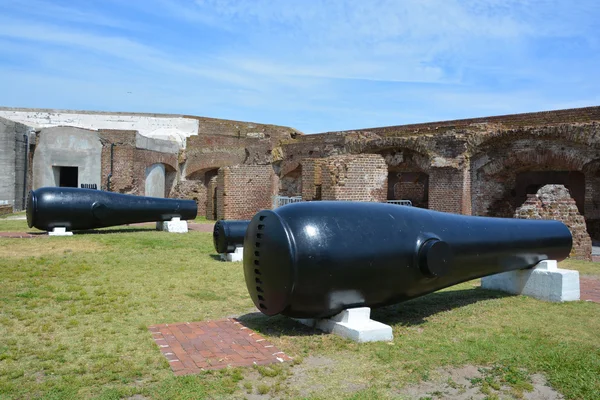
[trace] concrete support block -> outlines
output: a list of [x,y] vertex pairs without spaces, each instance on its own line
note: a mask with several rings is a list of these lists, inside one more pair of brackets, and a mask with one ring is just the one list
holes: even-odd
[[55,227],[53,230],[48,232],[48,235],[51,236],[72,236],[74,232],[66,231],[66,228],[62,227]]
[[556,260],[547,260],[539,263],[531,269],[512,271],[481,278],[481,287],[485,289],[498,290],[514,294],[525,295],[546,301],[555,302],[575,301],[580,300],[579,272],[571,270],[558,269]]
[[221,259],[222,261],[233,262],[239,262],[243,261],[243,247],[236,247],[235,251],[232,253],[226,253],[220,254]]
[[299,319],[298,321],[304,324],[318,329],[328,333],[332,333],[345,338],[358,342],[393,341],[392,327],[370,319],[370,308],[364,307],[345,310],[338,314],[332,317],[324,319]]
[[188,226],[187,221],[181,221],[179,217],[175,217],[169,221],[160,221],[156,223],[156,229],[160,231],[164,231],[174,233],[188,233]]

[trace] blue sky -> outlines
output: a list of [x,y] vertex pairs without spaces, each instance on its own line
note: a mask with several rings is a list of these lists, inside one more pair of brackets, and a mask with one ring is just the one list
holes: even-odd
[[600,105],[600,2],[596,0],[146,0],[0,0],[0,106],[188,114],[287,125],[308,133]]

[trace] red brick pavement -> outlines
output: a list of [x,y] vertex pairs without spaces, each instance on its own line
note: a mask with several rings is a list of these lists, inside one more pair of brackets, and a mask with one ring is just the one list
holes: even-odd
[[588,278],[580,278],[580,299],[582,300],[595,302],[600,303],[600,279]]
[[175,375],[184,375],[197,373],[203,370],[220,369],[230,366],[239,367],[277,363],[292,360],[264,338],[235,319],[229,319],[189,323],[162,324],[149,327],[155,341],[163,354],[167,359]]

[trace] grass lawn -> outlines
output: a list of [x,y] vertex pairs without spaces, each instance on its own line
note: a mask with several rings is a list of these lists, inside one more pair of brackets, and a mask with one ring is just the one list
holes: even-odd
[[[283,317],[268,318],[256,313],[246,290],[240,263],[223,263],[215,260],[211,234],[196,232],[180,235],[146,229],[114,231],[102,234],[81,234],[70,237],[0,240],[0,399],[25,398],[67,399],[72,398],[131,399],[262,398],[337,398],[372,399],[401,397],[404,387],[433,379],[440,367],[481,366],[484,378],[471,380],[489,400],[499,397],[498,385],[508,385],[512,398],[518,398],[531,389],[531,376],[541,372],[550,385],[569,399],[600,399],[600,304],[585,302],[553,304],[476,288],[476,282],[465,283],[409,302],[373,311],[373,318],[393,326],[395,340],[390,343],[357,344],[331,335],[322,335]],[[295,362],[274,367],[233,369],[175,378],[147,329],[148,325],[223,318],[238,315],[247,325],[259,331],[283,351],[295,358]],[[567,261],[560,266],[576,268],[583,274],[600,276],[597,264]],[[25,221],[0,219],[0,231],[14,230],[28,231]]]

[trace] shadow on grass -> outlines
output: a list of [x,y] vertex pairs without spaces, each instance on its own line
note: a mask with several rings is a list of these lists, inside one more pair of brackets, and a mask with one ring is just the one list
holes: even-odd
[[215,260],[218,261],[222,261],[221,256],[218,254],[210,254],[210,257]]
[[241,316],[237,318],[243,325],[251,329],[269,336],[311,336],[324,334],[322,332],[304,325],[297,321],[291,318],[279,315],[273,317],[269,317],[259,312],[253,312]]
[[149,232],[156,231],[156,228],[116,228],[112,229],[101,229],[79,230],[73,232],[76,235],[84,234],[82,235],[93,234],[103,234],[126,233]]
[[[424,324],[427,318],[433,315],[450,310],[466,306],[477,302],[513,296],[503,292],[477,288],[452,291],[437,292],[401,303],[372,310],[371,319],[390,325],[412,326]],[[270,336],[296,336],[319,335],[324,333],[306,326],[291,318],[282,316],[269,317],[259,312],[244,314],[236,319],[249,328]]]
[[412,326],[424,324],[427,318],[433,315],[479,302],[489,300],[513,296],[513,295],[503,292],[478,288],[449,291],[434,292],[424,296],[401,303],[372,310],[371,318],[380,322],[390,325]]

